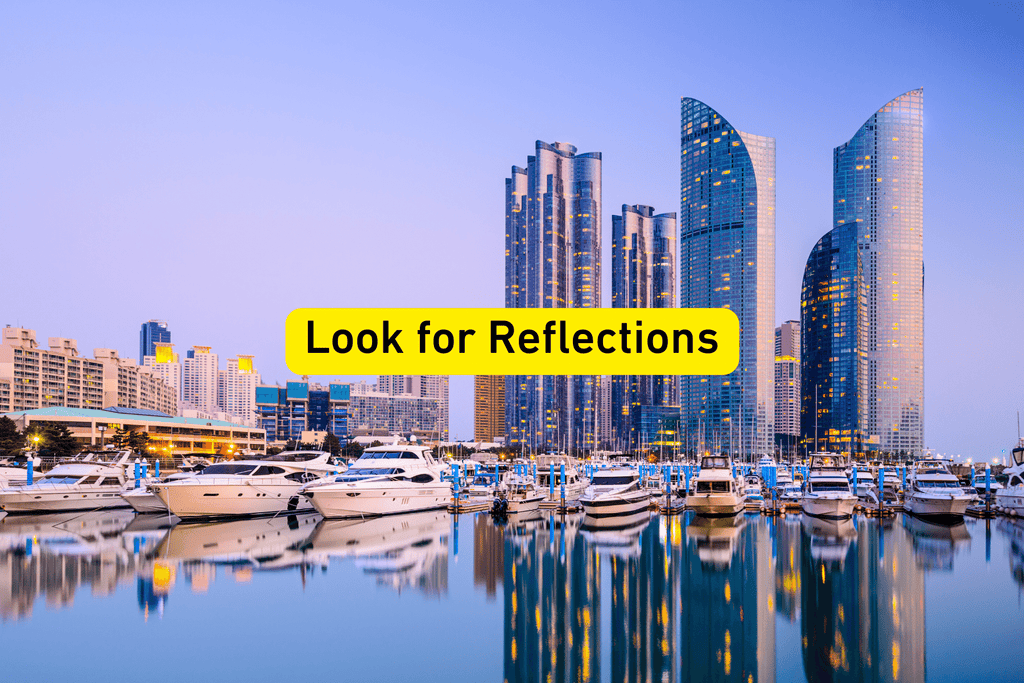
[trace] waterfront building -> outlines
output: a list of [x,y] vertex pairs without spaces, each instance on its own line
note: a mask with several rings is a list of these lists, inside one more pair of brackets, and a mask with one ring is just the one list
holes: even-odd
[[0,380],[7,388],[6,392],[0,389],[0,410],[7,412],[30,410],[49,407],[90,408],[117,407],[156,410],[172,415],[176,414],[177,400],[173,390],[148,368],[136,366],[134,359],[121,359],[115,350],[95,348],[93,360],[79,356],[76,340],[57,337],[48,338],[48,349],[39,348],[34,329],[5,327],[0,348]]
[[[622,214],[612,216],[613,235],[612,252],[612,308],[676,308],[676,279],[677,258],[676,213],[655,214],[653,207],[622,205]],[[668,411],[646,411],[647,419],[657,415],[672,415],[673,429],[678,430],[679,403],[677,378],[673,376],[628,375],[611,377],[612,434],[617,449],[632,450],[652,442],[640,439],[639,407],[674,407]],[[660,445],[664,442],[663,426],[653,426]]]
[[154,354],[145,356],[143,360],[143,365],[150,368],[154,375],[158,376],[172,389],[177,401],[181,396],[181,366],[178,355],[173,352],[173,344],[158,342],[154,344]]
[[228,358],[226,370],[218,370],[217,403],[220,410],[234,416],[239,423],[251,426],[256,426],[256,387],[261,383],[259,374],[254,367],[252,355],[240,355],[235,358]]
[[149,434],[150,452],[161,458],[199,453],[226,455],[243,450],[259,453],[265,452],[265,433],[262,429],[246,427],[226,421],[165,415],[151,410],[112,407],[103,409],[85,408],[47,407],[32,410],[12,412],[6,415],[23,430],[34,424],[57,422],[64,424],[80,445],[98,447],[101,442],[100,426],[106,427],[105,442],[108,446],[115,430],[119,428]]
[[790,459],[795,456],[800,433],[800,393],[801,389],[800,372],[800,321],[786,321],[775,330],[775,447],[785,458]]
[[[535,155],[528,157],[527,168],[513,166],[506,181],[505,308],[535,308],[600,307],[601,299],[602,162],[600,153],[577,154],[575,146],[560,142],[550,144],[537,140]],[[549,450],[572,447],[593,449],[596,429],[596,403],[601,378],[592,376],[533,376],[520,375],[506,377],[506,434],[510,445]]]
[[156,355],[156,344],[160,343],[171,344],[171,334],[166,321],[150,320],[142,324],[140,335],[140,347],[139,358],[140,364],[144,364],[144,359],[148,356],[152,356]]
[[376,391],[394,396],[401,395],[409,395],[422,398],[434,399],[438,401],[439,414],[438,419],[439,423],[444,425],[446,430],[449,423],[449,375],[403,375],[401,376],[378,376]]
[[491,442],[504,439],[505,421],[505,377],[494,375],[476,375],[474,379],[474,439],[478,441]]
[[908,457],[923,453],[924,401],[923,137],[923,89],[898,96],[873,114],[849,141],[834,149],[833,227],[812,249],[805,267],[801,297],[802,354],[801,359],[801,437],[806,447],[857,453],[868,449]]
[[186,352],[186,357],[183,364],[181,401],[186,405],[197,410],[203,410],[216,412],[218,408],[217,395],[219,360],[218,354],[211,352],[211,346],[194,346]]
[[389,394],[364,385],[351,393],[349,409],[349,429],[352,434],[398,433],[415,435],[420,439],[432,441],[447,441],[449,433],[447,418],[447,403],[445,399],[408,393]]
[[726,376],[685,376],[680,378],[680,398],[689,450],[722,450],[745,456],[771,452],[774,435],[774,375],[773,358],[775,299],[775,139],[741,132],[710,106],[691,98],[681,99],[681,211],[679,219],[680,307],[729,308],[738,316],[740,327],[740,360],[736,370]]
[[255,389],[255,408],[257,425],[266,431],[268,442],[282,444],[291,440],[300,441],[304,432],[331,432],[344,444],[349,438],[349,408],[350,384],[333,381],[326,386],[306,381],[290,381],[283,387],[268,385],[258,385]]

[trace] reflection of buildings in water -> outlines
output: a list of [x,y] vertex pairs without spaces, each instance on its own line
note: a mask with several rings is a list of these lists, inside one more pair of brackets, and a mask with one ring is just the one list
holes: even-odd
[[1024,589],[1024,520],[1007,518],[1001,518],[999,522],[999,527],[1009,538],[1009,545],[1008,552],[1011,575],[1021,588]]
[[844,522],[809,521],[803,525],[801,599],[804,668],[807,681],[923,681],[925,674],[924,619],[924,576],[915,563],[912,548],[902,529],[889,522],[863,519],[857,528],[851,519]]
[[24,516],[6,516],[0,520],[0,620],[15,620],[31,616],[35,600],[40,596],[45,597],[48,608],[59,608],[72,605],[78,586],[89,585],[94,596],[113,594],[119,584],[127,583],[135,574],[141,558],[126,548],[120,534],[134,516],[133,511],[104,511],[92,513],[70,513]]
[[771,541],[766,520],[759,517],[748,519],[742,516],[713,520],[695,517],[686,530],[687,542],[683,560],[681,615],[682,646],[679,650],[683,669],[682,680],[732,681],[752,682],[775,680],[775,625],[774,621],[775,571]]
[[496,595],[497,588],[502,581],[503,567],[503,551],[504,543],[502,530],[494,525],[487,514],[477,514],[474,518],[474,534],[473,579],[475,586],[483,586],[489,599],[493,599]]
[[557,681],[600,680],[599,632],[600,598],[600,559],[576,533],[577,518],[552,515],[545,515],[541,521],[505,528],[503,589],[505,597],[505,680],[512,683]]
[[798,516],[787,515],[776,521],[776,536],[777,552],[775,585],[776,605],[776,612],[787,618],[791,623],[796,622],[800,615],[801,563],[801,524]]
[[445,511],[436,510],[366,519],[342,520],[322,520],[302,547],[307,558],[318,558],[325,563],[330,558],[352,558],[356,567],[375,577],[378,584],[398,591],[410,587],[426,594],[438,596],[448,594],[448,541],[451,525],[451,516]]
[[971,537],[966,525],[962,520],[953,524],[944,524],[926,520],[907,514],[902,514],[902,525],[910,535],[912,540],[915,560],[918,566],[923,569],[952,571],[954,558],[958,551],[970,549]]

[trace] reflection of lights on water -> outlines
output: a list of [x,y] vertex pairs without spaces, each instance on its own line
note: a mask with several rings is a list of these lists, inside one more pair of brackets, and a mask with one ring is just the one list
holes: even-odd
[[724,592],[725,600],[727,603],[731,601],[731,588],[730,583],[726,580],[724,588]]

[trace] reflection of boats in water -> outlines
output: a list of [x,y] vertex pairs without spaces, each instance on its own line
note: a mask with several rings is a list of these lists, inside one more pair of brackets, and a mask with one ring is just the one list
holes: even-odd
[[846,559],[853,541],[857,535],[857,531],[852,519],[828,519],[803,515],[801,521],[802,526],[809,537],[809,555],[811,559],[829,563],[843,563]]
[[306,514],[205,523],[180,524],[171,529],[158,546],[155,554],[160,560],[250,566],[261,569],[270,569],[296,565],[304,562],[299,548],[315,527],[320,516]]
[[303,545],[303,551],[309,556],[326,558],[354,558],[356,566],[368,574],[376,575],[378,582],[398,590],[407,585],[419,585],[429,592],[440,592],[447,589],[447,543],[451,517],[446,511],[435,510],[366,519],[322,520]]
[[738,539],[741,531],[746,523],[746,517],[741,515],[722,517],[707,517],[697,514],[686,528],[687,541],[696,544],[698,557],[702,563],[723,569],[729,567],[738,546]]
[[952,570],[953,566],[953,559],[957,551],[969,549],[971,537],[966,525],[962,519],[954,523],[948,524],[909,515],[902,515],[902,524],[911,535],[915,559],[918,565],[923,568]]
[[135,516],[129,508],[81,513],[73,512],[8,516],[0,519],[0,552],[18,548],[25,549],[27,542],[45,552],[64,555],[99,555],[111,552],[120,553],[124,550],[120,536]]
[[1024,520],[1002,518],[999,522],[999,527],[1009,538],[1009,559],[1012,578],[1024,589]]
[[637,557],[641,554],[640,535],[650,522],[651,514],[647,509],[629,515],[622,515],[611,517],[593,517],[585,516],[580,531],[581,536],[602,554],[614,555],[622,558]]

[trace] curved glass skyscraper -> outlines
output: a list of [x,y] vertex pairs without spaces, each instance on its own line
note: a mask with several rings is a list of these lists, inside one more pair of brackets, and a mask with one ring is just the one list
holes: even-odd
[[775,139],[739,132],[715,110],[692,98],[682,98],[681,142],[680,307],[722,307],[734,310],[740,321],[740,365],[727,376],[681,376],[680,395],[687,450],[716,450],[739,454],[772,453],[774,437],[775,199]]
[[917,455],[923,451],[924,328],[923,203],[923,90],[917,89],[892,100],[871,116],[850,140],[834,150],[834,227],[812,249],[805,268],[801,295],[802,373],[801,434],[808,447],[855,453],[868,449],[894,454]]
[[[506,187],[505,307],[533,308],[599,307],[601,303],[601,153],[577,154],[574,145],[536,141],[536,155],[528,157],[527,169],[513,166]],[[595,442],[598,377],[589,376],[507,376],[506,381],[506,432],[510,444],[545,449],[592,448]]]

